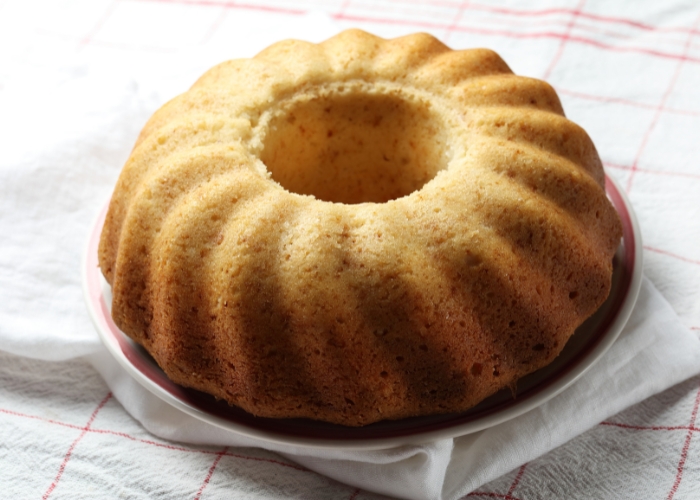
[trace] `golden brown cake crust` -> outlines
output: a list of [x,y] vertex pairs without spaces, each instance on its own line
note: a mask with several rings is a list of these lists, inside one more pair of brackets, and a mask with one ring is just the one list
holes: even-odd
[[115,188],[100,242],[100,266],[113,291],[113,319],[126,334],[145,347],[173,381],[213,394],[256,415],[268,417],[304,417],[355,426],[418,415],[462,411],[555,359],[576,328],[602,304],[610,290],[613,255],[621,238],[620,220],[605,195],[602,164],[586,132],[565,118],[556,94],[547,83],[514,75],[496,53],[484,49],[453,51],[425,33],[387,40],[351,29],[318,45],[293,40],[275,44],[252,59],[229,61],[209,70],[190,90],[162,107],[145,126]]

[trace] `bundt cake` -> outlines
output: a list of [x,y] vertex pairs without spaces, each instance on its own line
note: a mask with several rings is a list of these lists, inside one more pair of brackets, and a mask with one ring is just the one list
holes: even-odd
[[611,286],[612,258],[621,239],[621,224],[604,191],[604,173],[597,152],[584,130],[565,118],[556,93],[543,81],[515,76],[496,53],[484,49],[453,51],[428,34],[418,34],[387,40],[352,29],[319,44],[291,40],[275,44],[253,58],[226,62],[206,72],[191,89],[160,108],[145,126],[121,174],[112,196],[99,247],[100,268],[113,290],[112,317],[121,330],[146,349],[174,382],[212,394],[259,417],[303,417],[352,426],[412,416],[463,411],[554,360],[576,328],[604,302]]

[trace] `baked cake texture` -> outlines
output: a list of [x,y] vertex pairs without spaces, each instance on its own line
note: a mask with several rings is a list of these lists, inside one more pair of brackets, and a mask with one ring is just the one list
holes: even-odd
[[214,395],[259,417],[304,417],[357,427],[381,420],[466,410],[503,387],[514,387],[518,379],[552,362],[577,327],[605,301],[611,285],[612,259],[621,239],[621,223],[605,195],[603,167],[594,146],[584,130],[565,118],[558,97],[547,83],[514,75],[497,54],[484,49],[453,51],[426,33],[386,40],[352,29],[319,44],[291,40],[275,44],[253,58],[226,62],[210,70],[187,92],[164,105],[146,124],[119,178],[109,208],[99,247],[100,268],[113,290],[112,317],[121,330],[145,348],[173,381]]

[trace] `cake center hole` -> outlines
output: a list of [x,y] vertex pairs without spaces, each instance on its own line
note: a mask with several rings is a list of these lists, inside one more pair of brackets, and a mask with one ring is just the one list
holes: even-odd
[[273,179],[289,191],[300,194],[313,195],[318,199],[331,202],[351,204],[367,202],[381,203],[405,196],[419,189],[446,166],[444,128],[427,103],[390,94],[349,94],[335,93],[297,102],[271,120],[261,156]]

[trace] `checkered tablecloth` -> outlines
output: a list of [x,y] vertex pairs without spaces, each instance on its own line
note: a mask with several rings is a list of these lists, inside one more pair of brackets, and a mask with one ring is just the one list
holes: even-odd
[[[639,217],[644,239],[645,273],[688,329],[700,335],[700,3],[692,0],[606,2],[602,0],[539,0],[526,3],[447,0],[228,1],[224,0],[0,0],[0,401],[0,498],[219,498],[380,499],[381,495],[331,480],[277,454],[257,448],[192,446],[159,438],[149,433],[123,409],[95,369],[80,357],[99,343],[84,307],[80,287],[80,258],[92,220],[106,200],[143,123],[160,105],[189,86],[205,69],[222,60],[254,54],[275,40],[291,37],[320,41],[345,28],[358,27],[387,38],[418,31],[430,32],[455,49],[481,46],[496,49],[517,74],[546,79],[556,88],[568,117],[583,126],[593,138],[607,170],[625,188]],[[700,377],[696,376],[621,412],[565,444],[478,488],[466,496],[516,500],[573,498],[700,499]],[[32,212],[50,198],[65,224]],[[27,336],[37,339],[35,351],[21,350]],[[72,271],[57,270],[57,261]]]

